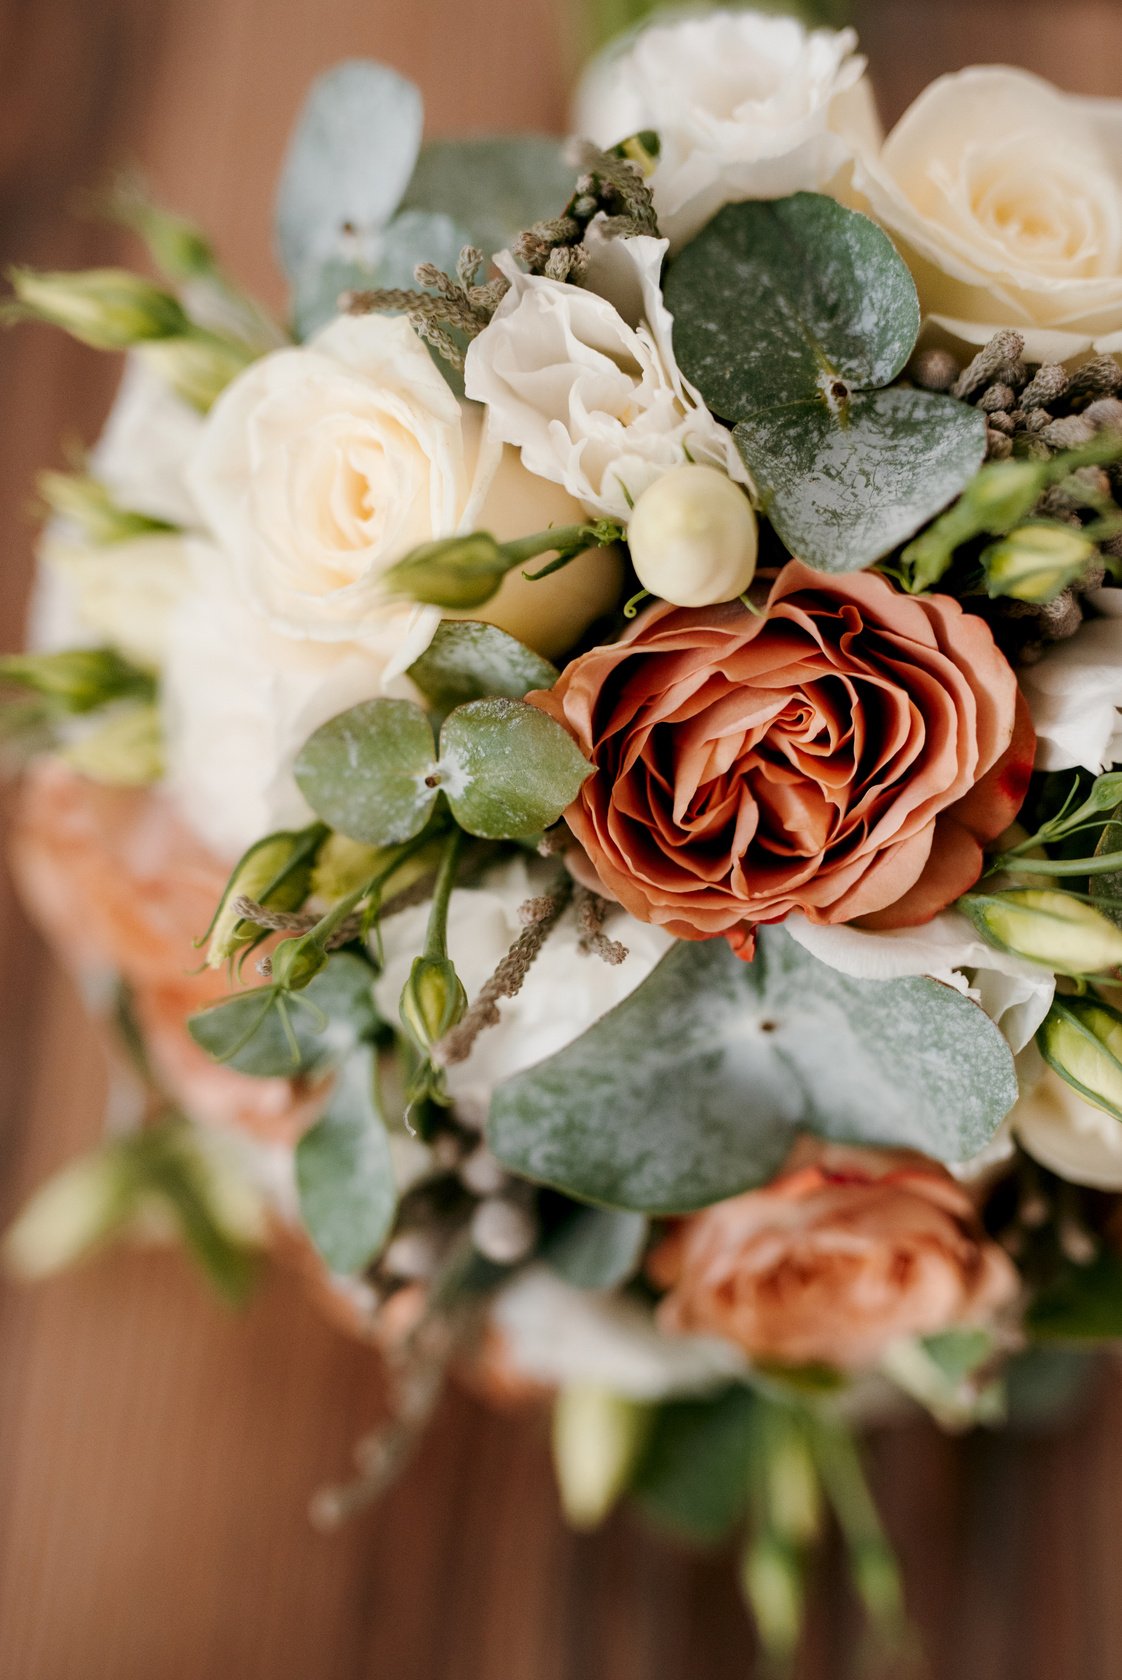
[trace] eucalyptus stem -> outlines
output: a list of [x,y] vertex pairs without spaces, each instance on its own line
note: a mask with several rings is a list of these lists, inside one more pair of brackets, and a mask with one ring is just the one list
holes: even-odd
[[460,828],[454,828],[448,838],[435,880],[431,907],[427,925],[423,955],[426,959],[447,960],[447,927],[449,908],[464,837]]

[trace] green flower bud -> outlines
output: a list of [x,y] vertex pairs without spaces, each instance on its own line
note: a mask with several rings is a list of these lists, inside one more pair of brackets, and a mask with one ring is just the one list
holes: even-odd
[[188,325],[187,330],[181,335],[143,346],[144,358],[187,404],[203,413],[207,412],[222,392],[260,354],[252,346]]
[[1122,1121],[1122,1015],[1095,999],[1066,997],[1057,999],[1037,1034],[1037,1043],[1045,1059],[1056,1072],[1091,1103]]
[[587,1531],[600,1525],[627,1488],[650,1431],[651,1408],[599,1387],[579,1385],[561,1389],[553,1408],[552,1439],[554,1468],[565,1517],[574,1528]]
[[147,341],[173,338],[190,331],[190,323],[180,303],[171,295],[143,278],[125,270],[101,269],[67,273],[40,272],[18,268],[9,274],[16,298],[7,308],[13,317],[38,319],[58,326],[92,348],[114,351],[125,350]]
[[119,506],[103,483],[89,474],[46,471],[38,475],[37,487],[51,514],[76,526],[86,541],[96,545],[109,545],[150,533],[174,531],[176,527],[167,522]]
[[43,1278],[74,1264],[110,1238],[128,1222],[136,1210],[136,1179],[127,1161],[114,1148],[103,1149],[71,1162],[39,1189],[23,1209],[4,1237],[3,1257],[9,1270],[28,1281]]
[[294,911],[301,907],[309,895],[312,869],[326,831],[318,824],[302,830],[275,833],[254,844],[237,863],[229,879],[209,931],[206,966],[219,969],[242,946],[256,942],[262,930],[241,916],[234,907],[238,898],[246,898],[275,910]]
[[1076,976],[1102,973],[1122,965],[1122,929],[1088,904],[1063,890],[1024,888],[989,895],[969,894],[958,903],[989,943],[1059,972]]
[[991,463],[980,470],[965,492],[963,498],[975,520],[977,529],[992,532],[1006,530],[1028,517],[1045,488],[1046,478],[1039,464],[1027,461],[1010,460]]
[[208,277],[216,271],[216,259],[213,247],[200,229],[188,220],[155,204],[148,196],[142,183],[136,178],[124,176],[114,183],[104,207],[109,217],[131,230],[143,241],[156,264],[175,282]]
[[0,684],[9,684],[34,692],[60,712],[81,715],[123,697],[148,697],[152,691],[152,679],[111,649],[81,648],[42,654],[19,654],[0,657]]
[[1007,596],[1024,602],[1041,603],[1049,601],[1082,575],[1098,553],[1098,548],[1077,529],[1054,522],[1039,521],[1021,525],[985,550],[981,556],[990,597]]
[[462,1017],[467,1007],[466,994],[451,961],[446,958],[418,956],[414,961],[400,1000],[400,1018],[405,1029],[422,1054],[426,1055]]
[[275,985],[284,990],[300,990],[307,986],[326,966],[330,958],[329,952],[306,936],[301,936],[283,941],[272,954],[271,978]]
[[385,573],[384,584],[387,593],[452,610],[466,610],[482,605],[496,593],[513,562],[495,538],[488,533],[479,532],[424,544],[413,550]]
[[153,704],[138,704],[117,708],[95,727],[71,739],[62,755],[66,762],[90,779],[109,786],[130,787],[150,786],[162,778],[165,767],[163,730],[159,709]]

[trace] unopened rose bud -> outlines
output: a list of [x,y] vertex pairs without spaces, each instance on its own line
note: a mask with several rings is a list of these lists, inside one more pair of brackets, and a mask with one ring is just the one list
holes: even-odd
[[86,541],[95,545],[108,545],[151,533],[176,529],[167,522],[121,507],[116,503],[105,484],[87,474],[46,471],[37,476],[37,487],[50,513],[76,527]]
[[450,959],[420,956],[415,959],[401,995],[399,1007],[401,1022],[419,1050],[426,1056],[464,1014],[467,1006],[466,994]]
[[1059,972],[1075,976],[1104,973],[1122,964],[1122,928],[1072,894],[1057,889],[1019,889],[990,894],[969,894],[958,903],[989,943]]
[[575,1385],[562,1389],[555,1400],[552,1424],[553,1461],[562,1507],[569,1523],[576,1529],[590,1530],[602,1523],[627,1488],[650,1431],[651,1409],[624,1397],[593,1385]]
[[151,679],[111,649],[79,648],[50,653],[11,655],[0,658],[0,685],[8,684],[31,691],[61,712],[78,715],[89,712],[114,700],[135,696],[142,697],[151,692]]
[[387,593],[452,610],[466,610],[484,604],[496,593],[512,564],[502,545],[488,533],[478,532],[420,545],[387,570],[384,576],[384,587]]
[[164,735],[159,709],[153,704],[125,705],[99,718],[94,727],[84,729],[69,738],[62,756],[71,767],[90,779],[108,786],[123,787],[148,787],[161,779],[165,769]]
[[1044,1057],[1056,1072],[1092,1104],[1122,1120],[1122,1015],[1095,1000],[1086,998],[1064,997],[1056,1001],[1038,1032],[1037,1042]]
[[758,549],[758,527],[755,513],[743,489],[714,467],[689,463],[667,471],[638,496],[626,533],[633,566],[642,586],[653,595],[678,606],[697,607],[733,600],[746,592],[755,574]]
[[1057,523],[1041,521],[1021,525],[984,551],[981,557],[990,598],[1004,596],[1031,603],[1046,603],[1083,575],[1098,553],[1096,546],[1077,529]]
[[175,337],[190,331],[190,322],[177,298],[144,279],[125,270],[105,269],[58,273],[16,269],[9,276],[16,297],[8,312],[14,317],[34,318],[56,325],[92,348],[112,351],[125,350],[141,343]]

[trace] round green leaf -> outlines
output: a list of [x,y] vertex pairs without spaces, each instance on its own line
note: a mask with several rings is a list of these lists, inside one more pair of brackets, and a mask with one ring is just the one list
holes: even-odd
[[857,393],[848,401],[846,425],[815,400],[756,412],[733,429],[737,446],[756,483],[769,519],[791,552],[818,569],[839,573],[862,568],[891,552],[941,511],[967,484],[983,463],[986,445],[985,417],[972,407],[946,397],[902,387]]
[[527,837],[553,824],[574,799],[592,768],[563,727],[531,704],[507,698],[486,698],[463,705],[451,713],[441,731],[438,776],[458,824],[470,834],[489,839]]
[[351,60],[332,68],[313,83],[297,123],[284,162],[278,191],[276,233],[281,257],[290,279],[299,287],[307,274],[334,260],[360,260],[371,251],[371,241],[389,222],[411,177],[420,146],[424,111],[417,87],[388,67],[371,61]]
[[373,971],[361,957],[344,952],[333,955],[325,968],[299,993],[283,996],[275,985],[257,987],[227,998],[189,1017],[189,1034],[213,1059],[243,1073],[258,1077],[290,1077],[321,1072],[337,1064],[377,1024],[372,993]]
[[376,1104],[374,1054],[368,1047],[360,1047],[340,1069],[326,1113],[301,1139],[296,1148],[295,1165],[301,1216],[317,1250],[332,1271],[341,1274],[359,1273],[379,1254],[392,1229],[398,1202],[389,1140]]
[[1018,1096],[1012,1056],[996,1027],[973,1002],[932,980],[858,981],[837,973],[803,952],[781,929],[763,928],[755,961],[744,964],[722,940],[678,944],[633,994],[566,1049],[505,1083],[494,1095],[489,1122],[489,1147],[511,1170],[587,1201],[650,1213],[684,1212],[718,1201],[771,1178],[800,1127],[846,1142],[915,1147],[944,1160],[965,1159],[983,1147]]
[[552,664],[495,625],[471,620],[443,620],[428,647],[407,673],[426,696],[444,711],[476,699],[496,696],[520,699],[533,690],[552,688],[559,674]]
[[436,783],[427,781],[434,771],[434,744],[430,724],[419,707],[406,700],[378,699],[361,703],[321,726],[303,747],[293,768],[297,783],[311,808],[336,831],[362,843],[378,846],[402,843],[418,835],[431,813],[436,799]]
[[528,134],[428,142],[423,149],[403,201],[403,208],[445,213],[469,230],[470,240],[488,256],[510,244],[515,235],[539,220],[558,215],[573,192],[574,171],[564,163],[562,144],[555,139]]
[[800,193],[786,199],[726,205],[671,264],[664,289],[674,320],[674,345],[679,365],[717,415],[734,422],[765,408],[814,399],[826,410],[855,388],[883,386],[900,374],[919,334],[920,314],[915,285],[907,268],[883,231],[867,217],[818,194]]

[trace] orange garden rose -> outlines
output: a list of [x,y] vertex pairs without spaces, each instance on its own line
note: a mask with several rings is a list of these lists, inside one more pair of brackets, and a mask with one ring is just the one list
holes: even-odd
[[1017,1271],[1002,1249],[986,1237],[968,1193],[939,1165],[911,1151],[878,1151],[823,1144],[801,1139],[783,1173],[765,1188],[721,1202],[678,1224],[647,1262],[655,1283],[670,1290],[659,1311],[666,1331],[716,1334],[743,1347],[756,1361],[857,1367],[872,1364],[895,1340],[988,1320],[1014,1297],[1018,1287]]
[[655,605],[618,644],[594,649],[567,666],[553,690],[533,695],[534,703],[563,723],[598,769],[565,815],[603,887],[638,918],[664,925],[679,938],[699,939],[778,920],[797,909],[818,923],[862,921],[866,927],[904,926],[926,921],[975,883],[982,866],[982,846],[1007,828],[1020,806],[1032,765],[1034,738],[1014,675],[986,625],[945,595],[907,596],[877,573],[829,576],[793,560],[775,577],[763,615],[735,602],[694,611]]

